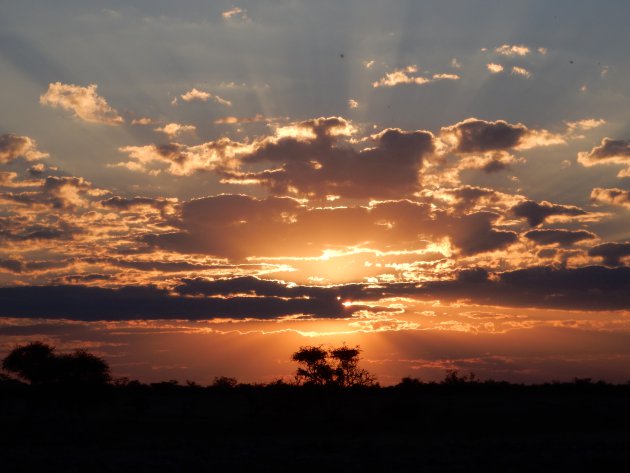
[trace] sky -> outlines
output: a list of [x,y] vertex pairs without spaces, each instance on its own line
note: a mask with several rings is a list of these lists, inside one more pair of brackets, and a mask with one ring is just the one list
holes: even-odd
[[175,379],[209,383],[217,376],[231,376],[248,383],[292,378],[295,368],[289,357],[301,346],[360,345],[363,366],[387,386],[407,376],[436,381],[453,369],[480,377],[529,383],[587,377],[616,382],[630,381],[630,65],[627,60],[629,3],[621,0],[495,1],[256,0],[246,1],[24,1],[4,5],[0,23],[0,353],[27,342],[41,339],[63,351],[84,347],[109,361],[115,376],[151,381]]

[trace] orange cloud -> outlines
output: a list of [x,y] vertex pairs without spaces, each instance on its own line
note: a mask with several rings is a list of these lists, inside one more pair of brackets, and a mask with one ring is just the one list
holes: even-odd
[[21,157],[29,161],[43,159],[49,157],[49,154],[38,150],[36,141],[29,137],[12,134],[0,134],[0,164],[7,164]]
[[628,167],[619,172],[617,176],[621,178],[626,177],[630,177],[630,141],[624,140],[615,140],[607,137],[602,140],[600,145],[595,147],[589,152],[582,152],[578,153],[578,162],[587,167],[605,164],[620,164]]
[[118,114],[116,110],[110,107],[105,99],[97,94],[97,85],[93,84],[83,87],[72,84],[62,84],[60,81],[55,83],[50,83],[47,91],[40,96],[40,104],[55,107],[59,107],[73,112],[76,117],[91,123],[97,123],[111,125],[118,125],[123,123],[124,119]]

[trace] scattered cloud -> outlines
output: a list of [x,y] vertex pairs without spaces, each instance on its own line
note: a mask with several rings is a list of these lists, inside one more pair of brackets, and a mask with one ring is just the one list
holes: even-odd
[[540,229],[528,231],[524,236],[528,239],[539,245],[558,245],[563,247],[570,246],[582,241],[595,239],[597,237],[594,233],[584,230],[578,230],[574,231],[562,229]]
[[487,69],[492,73],[496,74],[497,73],[503,72],[504,68],[501,64],[495,63],[488,63],[487,65]]
[[190,102],[197,101],[206,102],[212,100],[219,104],[223,105],[227,107],[232,107],[232,102],[228,100],[222,98],[218,96],[205,91],[200,90],[193,88],[179,97],[186,102]]
[[582,216],[588,213],[579,207],[568,205],[555,204],[545,201],[539,203],[531,200],[527,200],[518,204],[511,208],[512,214],[516,217],[526,219],[530,227],[535,227],[545,222],[548,218],[556,216],[573,217]]
[[507,56],[527,56],[530,52],[530,48],[524,45],[514,45],[504,44],[494,49],[497,54]]
[[592,191],[590,196],[592,200],[611,205],[630,207],[630,190],[625,190],[617,188],[594,188]]
[[239,7],[234,7],[230,9],[222,12],[223,19],[228,20],[239,20],[243,22],[247,22],[251,21],[247,14],[246,10]]
[[20,157],[30,161],[42,159],[49,157],[48,153],[45,153],[38,150],[36,141],[30,137],[11,134],[0,134],[0,164],[8,164]]
[[630,243],[603,243],[592,248],[588,252],[589,256],[603,258],[603,263],[607,266],[613,267],[621,265],[623,259],[630,256]]
[[531,78],[531,73],[526,69],[522,67],[514,66],[511,71],[512,74],[527,78]]
[[97,94],[97,84],[92,84],[85,87],[72,84],[64,84],[60,82],[50,83],[47,91],[40,96],[40,104],[72,111],[76,117],[88,122],[111,125],[121,125],[124,121],[123,117],[119,115],[117,111],[109,106],[106,100]]
[[353,99],[349,99],[348,102],[348,107],[351,109],[355,109],[359,107],[359,103],[355,100]]
[[182,134],[191,133],[195,133],[197,128],[193,125],[187,125],[176,123],[170,123],[154,130],[165,134],[172,138],[176,137]]
[[594,147],[590,152],[582,152],[578,153],[578,162],[587,167],[604,164],[620,164],[628,167],[619,172],[617,176],[621,178],[626,177],[630,177],[630,141],[624,140],[615,140],[607,137],[602,140],[601,145]]

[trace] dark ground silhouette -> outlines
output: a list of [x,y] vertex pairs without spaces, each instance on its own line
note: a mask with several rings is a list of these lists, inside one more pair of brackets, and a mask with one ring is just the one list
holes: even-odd
[[478,380],[473,376],[449,372],[441,383],[427,383],[407,377],[393,387],[272,383],[265,385],[238,384],[236,379],[222,376],[209,386],[171,381],[149,384],[119,379],[112,382],[70,382],[26,383],[0,374],[0,470],[8,472],[85,472],[310,471],[327,472],[382,471],[497,472],[626,471],[630,448],[630,385],[614,385],[582,379],[569,383],[524,385]]

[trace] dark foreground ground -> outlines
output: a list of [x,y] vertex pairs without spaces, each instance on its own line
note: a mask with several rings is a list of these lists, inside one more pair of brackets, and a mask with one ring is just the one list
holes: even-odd
[[575,472],[630,471],[630,386],[577,383],[536,386],[519,386],[496,383],[410,384],[389,388],[343,389],[319,389],[290,386],[183,387],[165,383],[158,385],[96,388],[34,388],[23,385],[3,385],[0,389],[0,472],[230,472],[234,471],[271,472],[439,471],[444,472]]

